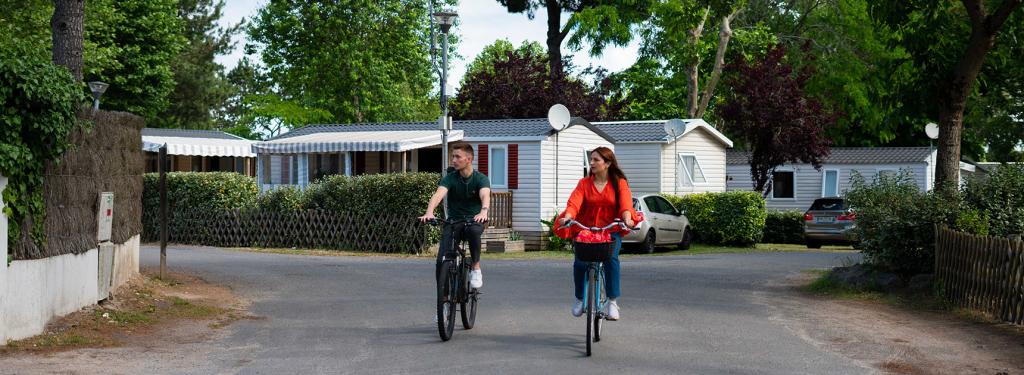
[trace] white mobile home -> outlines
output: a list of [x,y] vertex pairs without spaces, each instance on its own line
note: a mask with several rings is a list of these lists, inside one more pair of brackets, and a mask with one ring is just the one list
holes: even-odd
[[[851,148],[833,148],[830,155],[823,162],[822,167],[819,171],[809,164],[792,164],[780,166],[773,175],[773,188],[767,199],[767,208],[778,210],[806,210],[816,198],[842,196],[850,188],[852,175],[857,172],[869,182],[878,176],[884,174],[895,174],[902,170],[907,171],[915,184],[923,191],[930,191],[933,187],[935,168],[936,152],[928,147],[855,147]],[[730,151],[728,155],[728,190],[752,190],[753,183],[751,177],[748,152]],[[967,163],[961,163],[961,175],[974,172],[974,166]]]
[[[490,177],[493,192],[509,196],[511,228],[523,234],[529,248],[539,248],[545,228],[539,220],[548,219],[562,207],[586,168],[586,151],[601,146],[612,147],[611,138],[583,119],[574,118],[568,127],[556,133],[545,119],[523,119],[454,121],[449,141],[465,141],[474,147],[476,168]],[[264,190],[280,185],[304,186],[325,174],[340,174],[351,175],[400,172],[440,172],[446,164],[441,161],[441,139],[436,122],[312,126],[296,130],[252,146],[259,157],[258,180]]]
[[701,119],[682,120],[687,125],[682,133],[674,137],[667,134],[664,127],[667,120],[649,121],[595,122],[595,126],[614,140],[617,159],[630,181],[631,188],[636,194],[649,193],[667,193],[679,195],[704,192],[726,192],[726,151],[733,146],[732,141]]

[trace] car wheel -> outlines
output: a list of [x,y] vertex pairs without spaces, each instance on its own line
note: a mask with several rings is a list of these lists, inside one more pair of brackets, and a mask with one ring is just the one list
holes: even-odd
[[655,231],[652,229],[648,231],[648,232],[644,240],[640,245],[640,251],[646,254],[651,254],[654,252],[656,245],[656,236]]
[[688,226],[684,231],[681,242],[677,245],[680,250],[689,250],[693,239],[693,234]]
[[807,241],[806,239],[806,244],[807,248],[814,249],[819,249],[823,246],[822,245],[819,241],[808,239]]

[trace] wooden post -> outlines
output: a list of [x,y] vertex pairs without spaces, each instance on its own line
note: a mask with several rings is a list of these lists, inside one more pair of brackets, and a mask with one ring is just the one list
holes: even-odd
[[167,201],[166,172],[167,162],[167,147],[165,143],[159,150],[158,162],[159,180],[160,208],[160,264],[159,277],[163,280],[166,276],[166,251],[168,236]]

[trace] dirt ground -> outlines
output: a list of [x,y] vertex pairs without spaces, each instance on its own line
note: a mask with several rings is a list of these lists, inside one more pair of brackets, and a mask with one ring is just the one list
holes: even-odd
[[0,374],[77,374],[110,373],[136,374],[149,372],[146,363],[164,358],[170,360],[201,360],[203,352],[189,349],[215,339],[225,332],[222,328],[240,319],[259,319],[246,314],[249,303],[224,286],[214,285],[196,277],[178,273],[170,273],[165,282],[156,278],[157,270],[143,269],[141,275],[119,290],[109,300],[68,315],[49,324],[45,332],[38,336],[9,343],[0,349]]
[[1024,374],[1024,327],[992,322],[958,316],[949,312],[899,307],[880,301],[850,300],[811,295],[800,290],[799,286],[809,283],[813,275],[796,275],[771,286],[771,292],[759,294],[760,302],[768,306],[775,321],[784,325],[802,338],[822,349],[858,361],[882,374]]

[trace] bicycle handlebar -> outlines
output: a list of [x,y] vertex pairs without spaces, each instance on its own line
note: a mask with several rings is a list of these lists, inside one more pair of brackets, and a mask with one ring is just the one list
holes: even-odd
[[574,225],[580,228],[593,231],[601,231],[609,229],[613,227],[618,226],[622,229],[632,231],[638,230],[641,228],[639,226],[632,228],[628,227],[621,219],[615,219],[615,221],[603,227],[591,227],[585,226],[580,223],[576,220],[570,219],[568,223],[563,224],[559,224],[558,229],[561,229]]
[[[440,226],[446,224],[454,224],[462,222],[469,224],[482,224],[477,222],[473,218],[459,219],[442,219],[435,218],[424,221],[428,224]],[[483,221],[486,222],[487,220]]]

